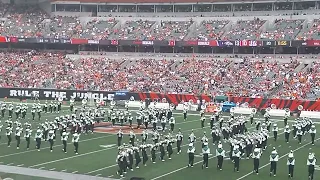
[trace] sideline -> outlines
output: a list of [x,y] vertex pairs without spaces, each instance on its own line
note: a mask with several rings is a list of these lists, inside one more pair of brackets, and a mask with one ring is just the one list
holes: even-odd
[[95,176],[84,175],[80,174],[75,174],[63,172],[59,172],[43,170],[27,168],[23,167],[9,166],[4,165],[0,165],[0,172],[15,174],[31,176],[35,177],[39,177],[52,179],[52,178],[56,179],[67,180],[110,180],[115,180],[117,179],[99,177]]

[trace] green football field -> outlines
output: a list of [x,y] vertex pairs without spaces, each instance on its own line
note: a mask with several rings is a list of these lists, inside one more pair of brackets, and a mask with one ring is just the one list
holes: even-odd
[[[320,142],[316,142],[315,146],[310,145],[310,135],[306,134],[303,138],[303,142],[300,146],[298,141],[290,137],[290,144],[284,143],[283,126],[282,119],[273,117],[271,119],[278,122],[279,132],[278,142],[274,142],[271,134],[268,144],[269,146],[262,156],[260,163],[260,175],[252,174],[253,164],[252,160],[241,159],[240,164],[240,173],[233,172],[233,163],[229,160],[225,160],[223,166],[223,170],[219,172],[216,168],[217,161],[215,157],[215,152],[216,146],[210,144],[211,154],[208,169],[201,169],[202,160],[201,156],[196,157],[195,162],[196,165],[192,168],[187,168],[188,157],[186,153],[188,143],[187,138],[193,129],[198,139],[201,139],[205,130],[210,136],[209,124],[205,129],[200,128],[199,114],[189,115],[187,121],[183,121],[181,113],[175,113],[176,121],[176,129],[181,128],[185,138],[182,149],[183,153],[178,155],[174,145],[174,154],[171,160],[167,160],[164,162],[157,161],[155,165],[149,161],[145,167],[140,164],[140,169],[136,169],[132,172],[129,170],[124,179],[129,179],[132,177],[142,177],[148,180],[192,180],[197,179],[202,180],[209,179],[232,180],[256,180],[258,179],[263,180],[270,179],[269,174],[269,157],[272,147],[276,147],[280,157],[278,164],[278,169],[277,176],[271,179],[282,179],[288,177],[288,169],[286,163],[287,155],[291,149],[294,151],[296,161],[294,179],[301,180],[307,179],[307,166],[306,164],[308,153],[313,151],[319,158],[320,150]],[[22,139],[19,151],[16,148],[16,141],[11,142],[11,147],[7,147],[7,139],[4,134],[5,125],[3,121],[7,119],[2,119],[3,129],[0,142],[0,164],[3,165],[25,167],[53,171],[87,175],[120,179],[116,172],[118,168],[116,161],[117,150],[116,141],[116,135],[103,133],[85,134],[81,135],[79,145],[79,155],[73,153],[73,146],[69,137],[68,154],[62,153],[62,145],[59,134],[55,142],[53,152],[50,152],[48,142],[42,142],[40,153],[34,149],[35,144],[32,140],[30,150],[26,150],[26,142]],[[0,173],[0,177],[10,177],[14,179],[47,179],[45,178],[35,178],[27,176]],[[42,122],[46,119],[53,120],[57,114],[42,114]],[[201,153],[201,145],[200,140],[196,144],[197,153]],[[315,171],[315,179],[320,179],[320,171]],[[63,114],[69,113],[68,107],[63,107]],[[226,143],[223,148],[228,152],[230,146]],[[247,125],[249,131],[254,131],[254,126]],[[32,124],[34,129],[39,122],[35,120]],[[129,142],[129,138],[125,136],[123,142]],[[28,112],[28,119],[32,115]],[[209,116],[206,121],[209,123]],[[320,128],[317,127],[319,133]]]

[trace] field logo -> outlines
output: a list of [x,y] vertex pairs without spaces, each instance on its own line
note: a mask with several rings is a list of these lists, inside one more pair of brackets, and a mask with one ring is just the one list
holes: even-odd
[[[110,122],[99,122],[101,123],[96,123],[95,126],[94,131],[100,133],[117,134],[117,132],[121,129],[124,134],[129,134],[132,128],[129,125],[125,124],[122,127],[120,124],[112,125],[112,123]],[[137,124],[133,124],[132,126],[135,134],[142,134],[143,130],[144,130],[144,126],[142,125],[141,124],[140,129],[137,129]],[[151,128],[152,127],[148,128],[148,132],[151,132]]]

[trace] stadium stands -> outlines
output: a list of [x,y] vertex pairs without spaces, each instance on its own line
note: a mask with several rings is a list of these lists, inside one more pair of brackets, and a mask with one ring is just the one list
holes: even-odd
[[[301,68],[299,61],[294,60],[290,63],[284,63],[274,59],[267,61],[263,58],[249,57],[241,58],[241,62],[234,62],[232,58],[202,57],[185,57],[178,59],[171,57],[160,56],[156,58],[151,56],[130,59],[125,57],[83,57],[77,60],[69,59],[62,53],[53,53],[32,51],[27,53],[11,52],[4,52],[0,54],[2,60],[0,64],[1,73],[0,86],[5,87],[28,87],[72,89],[109,90],[127,89],[131,91],[146,91],[180,93],[205,93],[213,95],[220,95],[231,94],[237,96],[266,96],[271,95],[275,97],[292,98],[316,98],[320,95],[318,86],[320,82],[317,76],[320,63],[308,64]],[[319,28],[319,19],[305,19],[288,17],[284,19],[248,17],[235,20],[235,18],[214,18],[210,17],[197,19],[185,18],[145,18],[99,17],[95,18],[83,17],[51,16],[34,6],[25,6],[19,7],[0,4],[0,14],[3,18],[0,31],[3,36],[66,38],[84,38],[94,40],[108,39],[115,40],[196,40],[204,41],[225,39],[223,40],[255,40],[260,39],[265,40],[320,39]],[[263,8],[256,6],[248,6],[244,5],[236,7],[235,11],[244,11],[253,8]],[[278,5],[278,9],[288,9],[288,7]],[[198,10],[207,8],[198,6]],[[110,8],[102,10],[108,12]]]

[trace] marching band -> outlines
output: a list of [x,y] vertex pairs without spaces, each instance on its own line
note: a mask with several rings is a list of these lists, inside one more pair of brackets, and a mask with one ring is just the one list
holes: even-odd
[[[111,102],[110,109],[106,111],[102,108],[89,108],[87,105],[87,100],[82,101],[82,108],[75,108],[75,99],[70,99],[70,109],[71,115],[58,115],[51,123],[47,120],[39,125],[35,131],[36,150],[40,151],[42,141],[48,141],[50,146],[50,151],[52,153],[56,137],[56,132],[60,130],[60,135],[63,146],[62,152],[67,153],[67,144],[69,136],[71,136],[75,154],[79,154],[79,142],[81,134],[86,134],[94,131],[94,124],[100,121],[100,117],[111,122],[113,126],[118,126],[122,127],[127,123],[131,129],[127,136],[130,138],[128,144],[122,142],[125,135],[121,127],[116,134],[117,138],[117,143],[119,151],[117,155],[116,161],[119,167],[118,174],[122,177],[127,173],[127,169],[134,171],[133,166],[138,169],[141,162],[145,167],[148,164],[150,151],[150,161],[156,164],[158,157],[161,162],[174,159],[173,153],[176,148],[178,155],[185,151],[188,156],[187,167],[193,167],[197,150],[196,149],[197,137],[193,129],[188,136],[187,150],[182,149],[184,141],[184,135],[180,128],[179,128],[175,135],[175,129],[176,121],[171,108],[167,109],[147,108],[140,108],[134,117],[127,107],[123,110],[117,109],[114,101]],[[202,144],[200,154],[203,160],[202,168],[209,168],[209,157],[212,156],[209,139],[212,139],[212,143],[215,148],[215,155],[217,158],[217,169],[222,171],[223,167],[223,163],[228,157],[234,164],[234,171],[239,173],[242,158],[253,159],[253,173],[259,174],[260,160],[268,146],[269,133],[272,133],[274,141],[277,141],[280,134],[284,134],[285,140],[289,144],[290,135],[296,139],[301,145],[303,136],[310,133],[311,144],[315,145],[316,129],[315,125],[310,118],[297,118],[293,124],[291,130],[288,120],[288,114],[285,115],[283,133],[279,133],[278,123],[272,121],[268,112],[263,116],[264,120],[256,120],[254,111],[248,117],[243,115],[237,116],[231,112],[229,118],[222,117],[219,110],[211,116],[210,123],[210,138],[208,138],[206,132],[199,139]],[[13,103],[9,103],[8,108],[9,116],[10,120],[4,121],[7,125],[6,130],[7,144],[10,148],[13,131],[17,142],[17,149],[20,148],[21,135],[23,135],[27,143],[27,149],[30,149],[30,140],[32,136],[31,123],[20,124],[20,120],[25,119],[28,111],[28,106],[22,103],[18,104],[14,107]],[[33,103],[31,110],[32,119],[34,122],[37,112],[39,121],[41,118],[41,113],[57,113],[61,112],[61,98],[57,101],[43,104]],[[270,163],[270,176],[276,176],[277,172],[277,163],[280,158],[277,149],[274,147],[269,157]],[[310,153],[307,163],[309,175],[309,179],[313,179],[316,160],[314,153]],[[287,163],[289,171],[289,178],[293,178],[295,161],[292,150],[288,155]],[[202,108],[200,115],[200,128],[206,128],[206,116]],[[256,131],[250,132],[246,126],[248,122],[255,125]],[[1,103],[1,114],[4,118],[6,111],[6,107]],[[141,137],[136,135],[134,129],[139,129],[144,128],[142,132]],[[187,121],[187,108],[182,111],[184,121]],[[17,121],[12,122],[12,113],[14,109]],[[223,147],[230,144],[230,151],[226,152]],[[133,123],[133,119],[137,121],[137,126]],[[3,126],[0,121],[0,132]],[[67,129],[71,129],[69,133]]]

